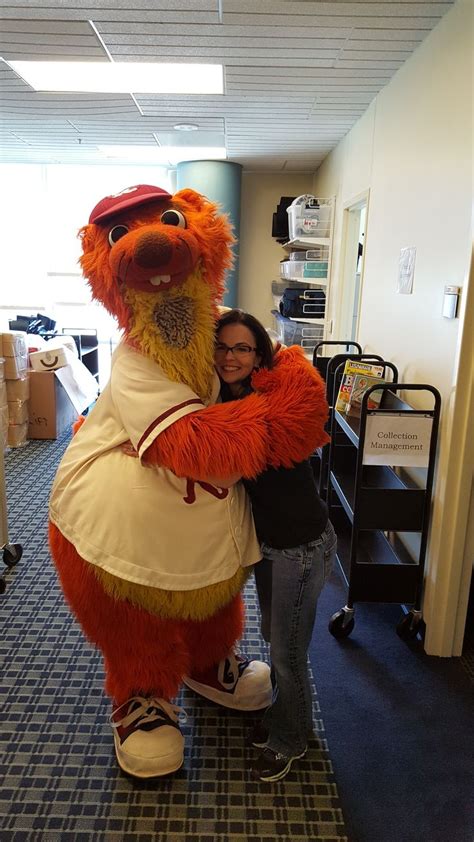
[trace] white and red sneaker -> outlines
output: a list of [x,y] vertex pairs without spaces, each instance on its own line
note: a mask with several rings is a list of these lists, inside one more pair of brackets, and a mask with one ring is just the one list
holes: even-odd
[[115,750],[119,765],[124,772],[138,778],[148,778],[166,775],[178,770],[183,764],[184,739],[179,727],[179,722],[185,721],[184,710],[162,699],[135,696],[113,710],[110,720],[114,733]]
[[185,676],[183,680],[186,685],[200,695],[222,706],[233,709],[247,711],[264,709],[270,706],[272,702],[272,688],[270,676],[270,667],[266,663],[249,659],[240,654],[231,653],[228,657],[201,673],[195,673],[191,676]]

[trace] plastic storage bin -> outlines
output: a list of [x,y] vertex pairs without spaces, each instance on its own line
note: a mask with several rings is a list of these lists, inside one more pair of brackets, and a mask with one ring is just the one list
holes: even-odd
[[272,293],[273,303],[274,309],[279,310],[279,306],[285,289],[292,288],[301,288],[298,282],[293,283],[283,280],[273,280],[272,283]]
[[326,300],[325,292],[321,289],[287,287],[284,292],[282,298],[279,308],[280,313],[285,317],[292,319],[300,319],[304,321],[309,318],[314,319],[323,319],[325,314]]
[[289,259],[296,261],[328,261],[329,257],[329,247],[327,246],[316,245],[310,249],[300,249],[289,252]]
[[280,274],[282,278],[300,280],[309,280],[314,279],[316,283],[319,279],[326,280],[328,273],[328,261],[304,260],[285,260],[280,262]]
[[323,323],[310,323],[303,321],[293,320],[282,316],[277,310],[272,310],[274,318],[276,332],[280,341],[287,346],[294,345],[300,345],[310,356],[316,344],[323,339],[324,327]]
[[321,199],[309,194],[304,194],[294,200],[287,210],[289,223],[289,240],[305,240],[311,242],[312,239],[329,238],[331,229],[332,215],[332,205],[329,199]]

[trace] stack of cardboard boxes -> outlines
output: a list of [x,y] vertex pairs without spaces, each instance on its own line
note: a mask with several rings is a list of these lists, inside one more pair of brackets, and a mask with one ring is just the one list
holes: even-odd
[[[4,358],[0,356],[0,446],[5,447],[7,442],[8,428],[8,410],[7,395],[5,375],[5,362]],[[0,344],[1,342],[1,336],[0,338]]]
[[41,344],[40,350],[28,350],[28,340],[33,341],[34,337],[30,337],[23,331],[0,332],[0,428],[4,444],[13,447],[21,447],[30,439],[55,439],[76,420],[78,415],[89,407],[97,397],[97,381],[78,358],[74,338],[62,337]]
[[[0,403],[3,403],[6,391],[8,424],[4,441],[8,446],[17,447],[24,445],[28,438],[28,428],[29,412],[28,408],[29,392],[27,334],[22,331],[9,331],[1,334],[0,339],[1,345],[0,354],[3,359],[5,390],[0,390]],[[0,410],[0,414],[4,417],[4,410]]]

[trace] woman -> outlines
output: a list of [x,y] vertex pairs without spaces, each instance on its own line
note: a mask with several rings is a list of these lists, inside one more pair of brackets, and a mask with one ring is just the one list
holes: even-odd
[[[286,776],[294,760],[306,754],[308,736],[312,729],[312,701],[308,665],[308,651],[314,625],[318,597],[333,565],[336,548],[336,536],[328,518],[327,507],[319,497],[310,463],[306,460],[291,467],[268,467],[256,479],[244,481],[251,500],[257,535],[261,543],[262,560],[254,569],[262,620],[262,635],[271,646],[272,681],[274,689],[273,702],[249,739],[251,744],[262,749],[252,769],[252,776],[263,781],[276,781]],[[216,338],[215,365],[222,385],[221,394],[223,402],[243,398],[259,387],[259,380],[274,364],[274,349],[265,328],[252,316],[239,310],[230,310],[219,319]],[[325,403],[324,393],[321,388],[321,400]],[[327,412],[325,404],[321,411]]]

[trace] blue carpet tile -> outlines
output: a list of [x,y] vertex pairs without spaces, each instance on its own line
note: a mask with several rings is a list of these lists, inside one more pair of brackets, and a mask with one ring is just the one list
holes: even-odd
[[[145,783],[124,776],[117,767],[109,723],[109,704],[102,691],[102,664],[98,653],[87,644],[63,601],[49,556],[46,537],[47,499],[56,467],[70,436],[66,433],[56,442],[35,441],[6,455],[7,492],[10,540],[24,546],[21,561],[7,573],[7,590],[0,598],[0,688],[2,713],[0,731],[0,839],[4,842],[90,842],[97,839],[112,842],[259,842],[278,839],[282,842],[348,842],[316,693],[314,697],[316,727],[307,756],[296,764],[286,780],[272,785],[250,781],[248,769],[253,752],[243,746],[243,734],[256,722],[256,715],[223,710],[183,689],[179,701],[187,710],[185,764],[173,777]],[[247,626],[243,650],[255,656],[267,657],[258,629],[259,618],[253,582],[246,588]]]
[[329,618],[346,603],[347,592],[335,572],[320,600],[311,655],[326,732],[349,837],[354,842],[474,842],[474,705],[473,686],[462,659],[433,657],[425,654],[421,640],[403,641],[396,633],[396,626],[402,615],[400,605],[357,603],[355,629],[347,640],[337,641],[326,631]]

